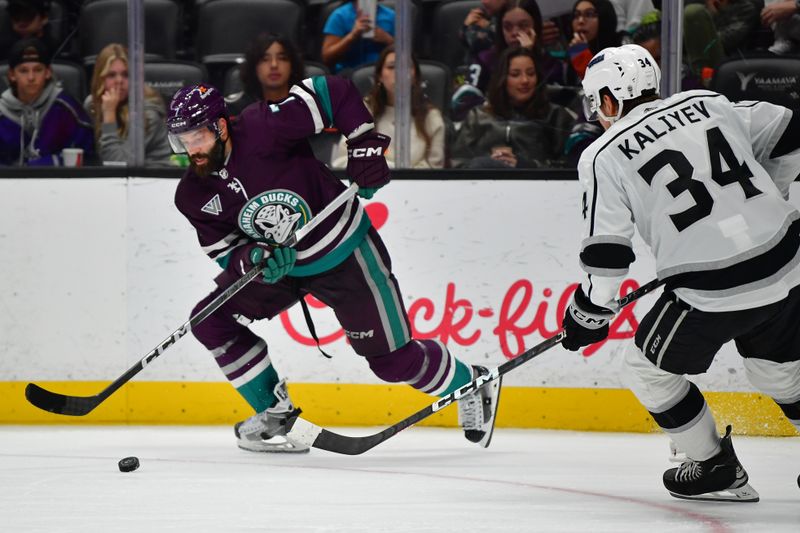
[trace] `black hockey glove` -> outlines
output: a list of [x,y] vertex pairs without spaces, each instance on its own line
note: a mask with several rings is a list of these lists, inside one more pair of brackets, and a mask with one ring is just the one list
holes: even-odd
[[609,335],[609,321],[614,317],[615,313],[609,309],[593,304],[584,293],[581,286],[578,286],[571,303],[565,313],[562,325],[567,335],[562,342],[563,347],[571,351],[578,351],[581,347],[590,345],[603,340]]
[[389,136],[370,131],[347,141],[347,147],[348,159],[346,171],[348,178],[360,187],[358,195],[370,199],[374,193],[390,181],[390,172],[385,158],[385,154],[391,140]]

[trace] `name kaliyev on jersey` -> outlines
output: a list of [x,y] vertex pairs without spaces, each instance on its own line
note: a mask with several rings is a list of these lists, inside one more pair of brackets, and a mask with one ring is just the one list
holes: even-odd
[[789,184],[799,175],[800,155],[773,153],[793,114],[788,109],[763,102],[732,103],[719,94],[702,90],[685,92],[638,107],[617,122],[583,153],[579,165],[579,176],[585,191],[583,215],[584,221],[581,262],[590,279],[593,301],[602,306],[611,300],[633,257],[631,242],[635,228],[655,254],[658,277],[691,305],[705,311],[727,311],[764,305],[783,299],[791,288],[800,284],[800,258],[797,253],[800,213],[787,201]]

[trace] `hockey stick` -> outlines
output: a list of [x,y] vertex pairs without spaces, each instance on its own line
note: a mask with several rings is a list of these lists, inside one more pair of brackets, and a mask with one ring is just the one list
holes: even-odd
[[[375,434],[361,437],[352,437],[338,434],[315,425],[302,418],[296,418],[286,437],[306,445],[336,453],[350,455],[360,455],[392,437],[401,431],[419,422],[453,403],[464,396],[477,390],[487,383],[500,377],[560,343],[567,335],[562,331],[492,370],[486,375],[482,375],[462,387],[397,423]],[[651,292],[663,283],[655,279],[616,301],[616,310],[621,308]]]
[[[81,416],[88,414],[153,361],[194,327],[214,312],[242,288],[261,273],[263,267],[257,265],[233,283],[200,311],[192,317],[123,374],[97,395],[85,397],[65,395],[49,391],[33,383],[27,385],[25,391],[26,398],[33,405],[43,410],[62,415]],[[353,183],[315,216],[304,226],[291,235],[282,245],[288,247],[294,246],[334,212],[352,198],[358,190],[358,185]]]

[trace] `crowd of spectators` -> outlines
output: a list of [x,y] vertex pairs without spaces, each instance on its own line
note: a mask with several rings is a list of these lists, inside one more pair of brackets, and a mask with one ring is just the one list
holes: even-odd
[[[578,0],[558,11],[548,2],[546,16],[537,0],[413,0],[414,52],[411,82],[411,167],[517,168],[574,167],[582,150],[603,132],[596,124],[585,122],[580,110],[580,82],[591,57],[603,48],[633,41],[647,48],[658,62],[661,57],[661,2],[657,0]],[[0,89],[0,165],[63,165],[62,150],[81,147],[87,164],[131,164],[128,103],[128,53],[123,43],[108,43],[86,56],[77,29],[89,4],[119,0],[0,0]],[[302,14],[299,33],[277,21],[246,39],[250,44],[222,66],[194,53],[202,37],[193,27],[204,4],[231,0],[159,0],[177,2],[181,10],[178,51],[173,58],[147,53],[146,61],[171,61],[195,64],[206,80],[224,89],[232,118],[255,101],[277,101],[288,96],[290,87],[309,75],[321,73],[349,77],[365,67],[373,74],[371,86],[362,90],[379,132],[394,136],[395,61],[395,3],[352,0],[271,0],[283,6],[294,3]],[[800,52],[800,2],[793,0],[685,0],[683,89],[708,87],[715,68],[728,58],[758,53],[787,57]],[[171,155],[163,121],[169,95],[146,84],[144,110],[145,154],[147,165],[181,164]],[[319,158],[335,167],[343,161],[343,144],[335,131],[326,131],[313,147]],[[459,4],[462,21],[456,34],[435,26],[434,14],[446,4]],[[422,65],[441,69],[452,82],[443,98],[433,99]],[[70,65],[89,81],[84,94],[69,94],[56,72]],[[441,48],[460,47],[457,61],[435,62]],[[394,150],[390,147],[388,160],[394,166]]]

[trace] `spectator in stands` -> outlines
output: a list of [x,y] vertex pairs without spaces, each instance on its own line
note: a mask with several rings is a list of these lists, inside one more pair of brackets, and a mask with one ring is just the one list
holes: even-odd
[[[335,74],[346,68],[354,68],[366,63],[375,61],[384,47],[393,44],[395,28],[395,14],[393,10],[381,4],[377,5],[375,20],[371,19],[369,14],[360,9],[358,0],[351,0],[333,11],[326,22],[323,31],[324,36],[321,55],[323,61]],[[374,32],[372,36],[366,37],[370,32]]]
[[57,48],[57,44],[53,39],[49,22],[49,14],[50,4],[49,0],[8,0],[6,7],[10,24],[4,28],[0,28],[0,60],[8,59],[8,53],[15,42],[24,39],[36,38],[40,40],[52,54]]
[[[661,11],[655,10],[644,15],[641,20],[641,24],[634,32],[631,38],[633,43],[641,46],[647,49],[660,66],[661,64]],[[685,63],[682,69],[682,79],[681,90],[689,90],[703,88],[702,80],[693,74]]]
[[565,142],[575,118],[567,109],[549,102],[546,93],[538,83],[541,75],[536,66],[537,55],[530,48],[508,48],[499,59],[499,68],[490,82],[487,105],[472,109],[458,131],[452,149],[453,165],[469,168],[529,168],[563,166]]
[[687,5],[684,10],[684,47],[687,63],[695,75],[702,76],[702,68],[715,68],[724,57],[738,55],[753,48],[761,22],[761,9],[764,0],[706,0],[705,4],[695,4]]
[[479,53],[476,62],[469,67],[472,77],[468,85],[463,85],[454,92],[451,102],[451,117],[456,121],[463,120],[469,110],[485,102],[484,95],[499,57],[507,48],[524,47],[533,50],[538,58],[537,67],[542,74],[539,83],[565,83],[565,73],[562,62],[546,54],[543,49],[543,42],[540,37],[545,31],[540,11],[536,0],[508,0],[505,9],[500,16],[500,31],[493,47]]
[[651,0],[610,0],[613,6],[617,16],[617,31],[627,42],[631,42],[629,39],[637,28],[642,24],[642,17],[651,12],[655,9]]
[[291,86],[300,82],[304,77],[303,61],[298,50],[289,38],[277,34],[262,33],[251,42],[245,54],[245,61],[239,72],[243,88],[241,92],[226,96],[227,109],[232,116],[237,116],[249,104],[264,100],[274,102],[287,97]]
[[609,0],[579,0],[574,4],[572,24],[573,36],[568,49],[571,65],[578,77],[582,79],[589,61],[596,53],[605,48],[621,45],[620,38],[616,30],[617,24],[617,16],[613,6]]
[[[445,131],[442,113],[426,99],[421,86],[419,65],[416,59],[412,57],[413,75],[411,87],[411,107],[412,125],[410,135],[410,164],[412,168],[442,168],[444,164],[444,142]],[[395,138],[395,53],[393,45],[384,49],[375,65],[375,83],[365,101],[374,119],[376,132]],[[347,157],[346,139],[342,138],[334,157],[333,168],[346,167]],[[395,168],[395,151],[390,148],[385,157],[390,167]]]
[[500,30],[497,39],[492,47],[479,53],[477,57],[476,66],[471,67],[473,71],[479,74],[476,86],[482,91],[486,91],[499,57],[508,47],[524,47],[532,49],[541,55],[542,49],[541,41],[539,37],[543,31],[543,23],[540,9],[536,0],[509,0],[500,16]]
[[641,19],[641,23],[633,32],[631,38],[632,42],[645,48],[652,56],[660,66],[661,64],[661,12],[654,10],[644,15]]
[[[98,55],[95,63],[89,95],[84,103],[85,108],[93,119],[98,155],[102,163],[120,163],[131,164],[133,160],[131,141],[129,137],[128,78],[128,58],[127,49],[120,44],[112,43],[103,48]],[[165,124],[166,110],[162,99],[158,92],[146,84],[144,90],[145,161],[149,165],[169,164],[171,153]]]
[[797,54],[800,49],[800,4],[795,0],[767,0],[767,4],[761,12],[761,21],[764,26],[774,29],[774,43],[770,46],[769,51],[778,55]]
[[461,40],[467,51],[466,58],[466,64],[476,63],[479,52],[490,49],[496,42],[497,29],[500,25],[500,17],[506,8],[507,0],[481,0],[481,7],[476,7],[470,11],[464,21],[461,33]]
[[9,55],[8,88],[0,96],[0,165],[49,166],[61,164],[61,151],[65,148],[81,148],[84,152],[84,158],[91,159],[94,153],[91,124],[89,118],[76,100],[61,89],[53,79],[50,51],[43,42],[36,39],[25,39],[13,44]]

